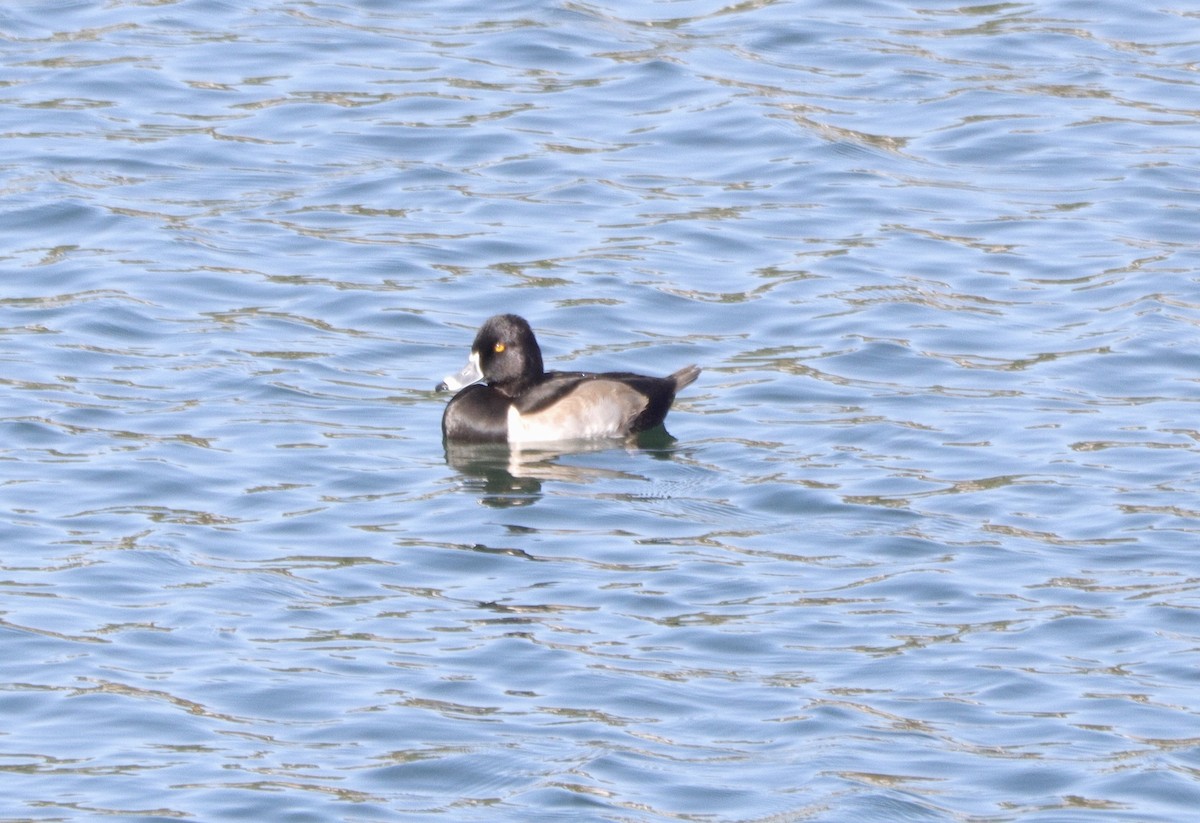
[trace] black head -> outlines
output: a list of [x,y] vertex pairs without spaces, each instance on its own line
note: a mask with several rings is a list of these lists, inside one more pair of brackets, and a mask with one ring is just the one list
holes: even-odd
[[513,393],[544,375],[544,367],[539,345],[528,322],[519,316],[511,314],[503,314],[490,317],[480,329],[472,346],[472,354],[477,356],[480,369],[488,384],[507,393]]

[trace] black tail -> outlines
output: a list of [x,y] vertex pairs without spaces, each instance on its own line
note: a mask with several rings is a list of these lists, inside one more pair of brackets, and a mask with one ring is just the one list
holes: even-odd
[[695,381],[701,373],[701,369],[697,366],[693,364],[680,369],[672,374],[667,378],[674,382],[676,393]]

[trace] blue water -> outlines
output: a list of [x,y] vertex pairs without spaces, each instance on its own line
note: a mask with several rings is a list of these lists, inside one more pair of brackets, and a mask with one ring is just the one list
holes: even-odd
[[[1200,806],[1200,233],[1200,12],[1108,2],[979,5],[803,2],[181,3],[20,2],[0,8],[0,539],[0,820],[255,820],[1180,821]],[[705,367],[667,420],[673,441],[560,452],[442,448],[438,380],[462,364],[478,324],[499,310],[529,317],[552,367],[666,374],[692,361]]]

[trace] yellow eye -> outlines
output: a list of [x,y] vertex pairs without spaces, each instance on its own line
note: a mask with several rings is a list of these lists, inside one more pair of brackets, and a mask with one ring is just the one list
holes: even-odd
[[502,342],[496,342],[494,346],[494,352],[498,354],[504,352],[506,348],[505,344]]

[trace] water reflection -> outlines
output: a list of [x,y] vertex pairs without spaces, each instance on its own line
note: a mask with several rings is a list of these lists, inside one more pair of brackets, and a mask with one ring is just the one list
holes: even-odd
[[550,481],[578,484],[617,480],[633,480],[649,483],[651,478],[635,472],[598,466],[587,466],[564,462],[570,457],[623,449],[629,455],[646,455],[659,459],[670,459],[674,453],[672,446],[676,441],[663,427],[623,440],[573,441],[567,443],[514,446],[492,443],[475,444],[446,441],[444,445],[446,462],[463,476],[466,488],[479,495],[479,502],[488,507],[503,508],[529,506],[541,499],[543,483]]

